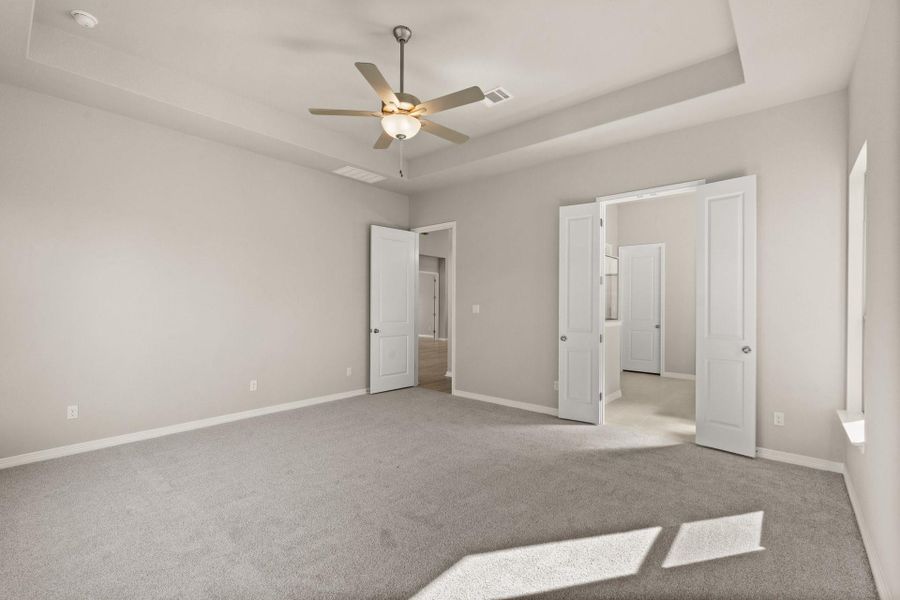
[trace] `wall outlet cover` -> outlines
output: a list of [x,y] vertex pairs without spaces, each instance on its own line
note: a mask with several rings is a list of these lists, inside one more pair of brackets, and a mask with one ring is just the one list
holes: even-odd
[[257,391],[258,387],[258,381],[255,379],[250,381],[249,385],[249,389],[252,393],[253,392]]
[[78,419],[78,405],[71,405],[67,407],[67,419]]

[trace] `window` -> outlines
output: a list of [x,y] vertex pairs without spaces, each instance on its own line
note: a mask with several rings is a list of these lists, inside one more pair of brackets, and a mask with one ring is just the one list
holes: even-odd
[[847,369],[846,410],[838,412],[851,443],[861,446],[864,442],[864,422],[865,398],[863,376],[866,318],[866,211],[867,189],[867,144],[863,144],[849,176],[848,194],[847,301]]

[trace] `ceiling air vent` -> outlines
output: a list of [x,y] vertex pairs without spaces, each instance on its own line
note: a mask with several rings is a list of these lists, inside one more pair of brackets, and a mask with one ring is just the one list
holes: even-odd
[[490,107],[494,106],[498,104],[512,99],[510,92],[501,87],[497,87],[493,89],[485,92],[484,104]]
[[333,173],[361,181],[368,183],[375,183],[384,180],[386,177],[374,173],[350,166],[346,166],[334,170]]

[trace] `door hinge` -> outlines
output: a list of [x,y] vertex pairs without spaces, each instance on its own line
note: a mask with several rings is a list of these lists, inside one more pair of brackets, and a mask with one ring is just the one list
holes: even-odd
[[600,276],[599,279],[599,285],[603,285],[603,281],[604,277],[602,276]]
[[604,223],[604,219],[602,218],[600,218],[600,227],[603,227]]
[[599,342],[602,343],[603,343],[603,334],[600,334],[599,338]]

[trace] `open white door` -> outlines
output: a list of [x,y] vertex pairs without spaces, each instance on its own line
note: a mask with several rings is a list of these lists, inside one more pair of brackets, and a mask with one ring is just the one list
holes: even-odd
[[619,246],[619,261],[621,293],[622,345],[621,368],[625,370],[657,374],[661,373],[661,276],[662,248],[661,244]]
[[560,418],[599,424],[601,420],[601,346],[604,317],[601,311],[603,256],[604,243],[599,204],[592,203],[560,207],[559,300],[559,342],[558,405]]
[[416,333],[416,300],[418,272],[418,233],[372,225],[371,229],[370,284],[370,394],[417,385],[416,363],[417,342]]
[[756,455],[756,175],[702,185],[697,192],[697,261],[696,440],[697,444],[748,456]]

